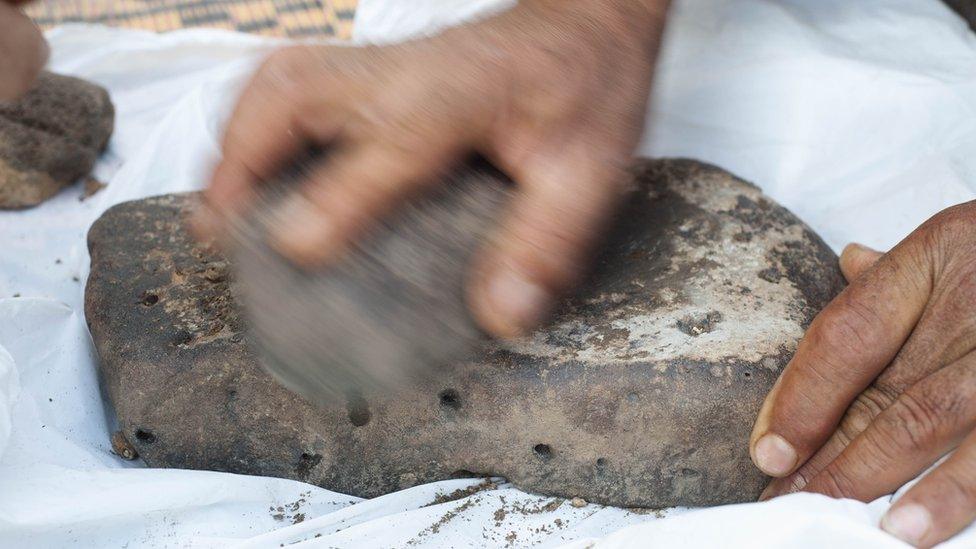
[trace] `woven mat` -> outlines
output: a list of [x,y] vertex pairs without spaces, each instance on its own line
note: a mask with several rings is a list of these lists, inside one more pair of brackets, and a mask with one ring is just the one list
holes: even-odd
[[228,29],[262,35],[300,37],[325,37],[348,38],[351,34],[357,0],[40,0],[27,6],[26,11],[40,27],[47,28],[69,22],[90,22],[116,26],[151,30],[159,32],[190,27],[207,27]]

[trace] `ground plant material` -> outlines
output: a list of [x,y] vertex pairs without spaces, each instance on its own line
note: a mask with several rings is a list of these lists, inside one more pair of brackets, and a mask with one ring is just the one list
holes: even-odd
[[78,78],[43,72],[31,90],[20,99],[10,102],[0,102],[0,209],[16,209],[34,206],[55,195],[62,189],[90,173],[97,159],[105,148],[112,133],[114,122],[114,109],[106,89]]
[[634,191],[582,292],[565,301],[552,325],[519,342],[484,342],[474,357],[441,370],[437,377],[383,396],[366,392],[318,408],[274,381],[261,367],[234,295],[238,287],[225,256],[191,238],[184,222],[194,203],[194,195],[169,195],[120,204],[105,212],[88,233],[92,264],[86,292],[86,315],[100,359],[101,373],[124,434],[149,466],[205,469],[287,477],[368,498],[430,481],[478,475],[505,477],[524,490],[560,497],[628,507],[698,506],[753,500],[768,480],[751,464],[746,443],[758,408],[814,315],[843,287],[835,255],[807,226],[752,186],[715,167],[688,160],[644,160],[634,168]]
[[124,433],[120,431],[116,431],[111,434],[111,444],[112,452],[123,459],[130,461],[138,458],[138,453],[134,447],[126,438]]
[[78,201],[83,201],[95,195],[108,185],[95,178],[90,176],[85,178],[83,192]]

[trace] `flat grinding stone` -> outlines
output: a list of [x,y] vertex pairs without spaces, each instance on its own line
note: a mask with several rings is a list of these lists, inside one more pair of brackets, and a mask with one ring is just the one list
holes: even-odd
[[316,408],[278,384],[261,369],[233,296],[235,289],[226,260],[211,247],[196,243],[183,225],[194,195],[169,195],[120,204],[107,211],[90,229],[91,274],[86,289],[86,316],[100,359],[101,374],[125,436],[150,466],[216,470],[292,478],[368,498],[423,483],[473,474],[501,475],[528,491],[622,506],[656,507],[709,505],[754,500],[768,480],[751,464],[746,443],[757,411],[813,316],[844,286],[835,255],[807,226],[752,186],[715,167],[688,160],[640,161],[635,170],[636,190],[583,293],[567,301],[551,326],[518,343],[486,343],[475,359],[453,365],[423,387],[405,387],[392,395],[360,394],[332,407]]
[[77,78],[42,72],[34,86],[24,97],[12,102],[0,102],[0,209],[16,209],[34,206],[53,196],[66,186],[89,174],[112,134],[114,122],[114,108],[105,89],[91,83]]

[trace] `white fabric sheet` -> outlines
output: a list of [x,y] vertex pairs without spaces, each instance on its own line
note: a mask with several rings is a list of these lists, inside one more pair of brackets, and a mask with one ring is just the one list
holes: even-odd
[[[365,501],[292,481],[207,472],[148,469],[109,453],[113,418],[98,389],[95,358],[83,316],[83,287],[89,265],[84,236],[92,221],[110,205],[137,197],[201,188],[216,154],[220,128],[244,79],[267,51],[281,42],[218,31],[192,30],[164,35],[70,25],[51,32],[52,69],[94,80],[109,88],[118,110],[116,133],[95,174],[110,186],[82,203],[77,185],[33,210],[0,214],[0,547],[275,547],[296,542],[306,547],[415,546],[439,547],[556,545],[622,547],[657,545],[751,547],[756,545],[857,547],[902,545],[875,527],[890,498],[866,504],[801,494],[762,504],[639,513],[593,505],[577,508],[559,500],[526,494],[503,482],[466,498],[432,505],[437,496],[479,484],[477,480],[445,481]],[[835,249],[854,239],[882,248],[891,246],[930,214],[976,195],[976,38],[956,16],[935,0],[678,0],[659,68],[642,152],[648,154],[694,157],[715,163],[755,182],[810,223]],[[357,40],[382,42],[428,31],[509,3],[449,0],[361,0],[356,27]],[[946,545],[976,546],[973,529]]]

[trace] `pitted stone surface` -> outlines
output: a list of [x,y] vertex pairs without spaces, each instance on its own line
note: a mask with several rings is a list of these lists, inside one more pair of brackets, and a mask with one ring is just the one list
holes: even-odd
[[105,89],[81,79],[44,72],[39,77],[33,88],[23,97],[13,102],[0,102],[0,209],[11,209],[35,206],[54,195],[66,186],[89,174],[96,160],[106,146],[113,130],[114,120],[114,108]]
[[211,248],[194,243],[183,223],[194,196],[171,195],[122,204],[108,211],[89,232],[92,267],[86,293],[86,316],[101,359],[101,372],[125,436],[150,466],[207,469],[293,478],[367,498],[428,481],[474,474],[503,475],[525,490],[623,506],[711,505],[755,499],[766,481],[749,460],[747,441],[757,410],[814,314],[843,287],[835,256],[807,227],[752,186],[716,168],[686,160],[640,161],[634,194],[583,293],[567,301],[553,324],[520,342],[486,344],[475,359],[452,366],[424,386],[405,387],[392,396],[360,395],[317,409],[275,382],[260,369],[235,301],[227,261]]

